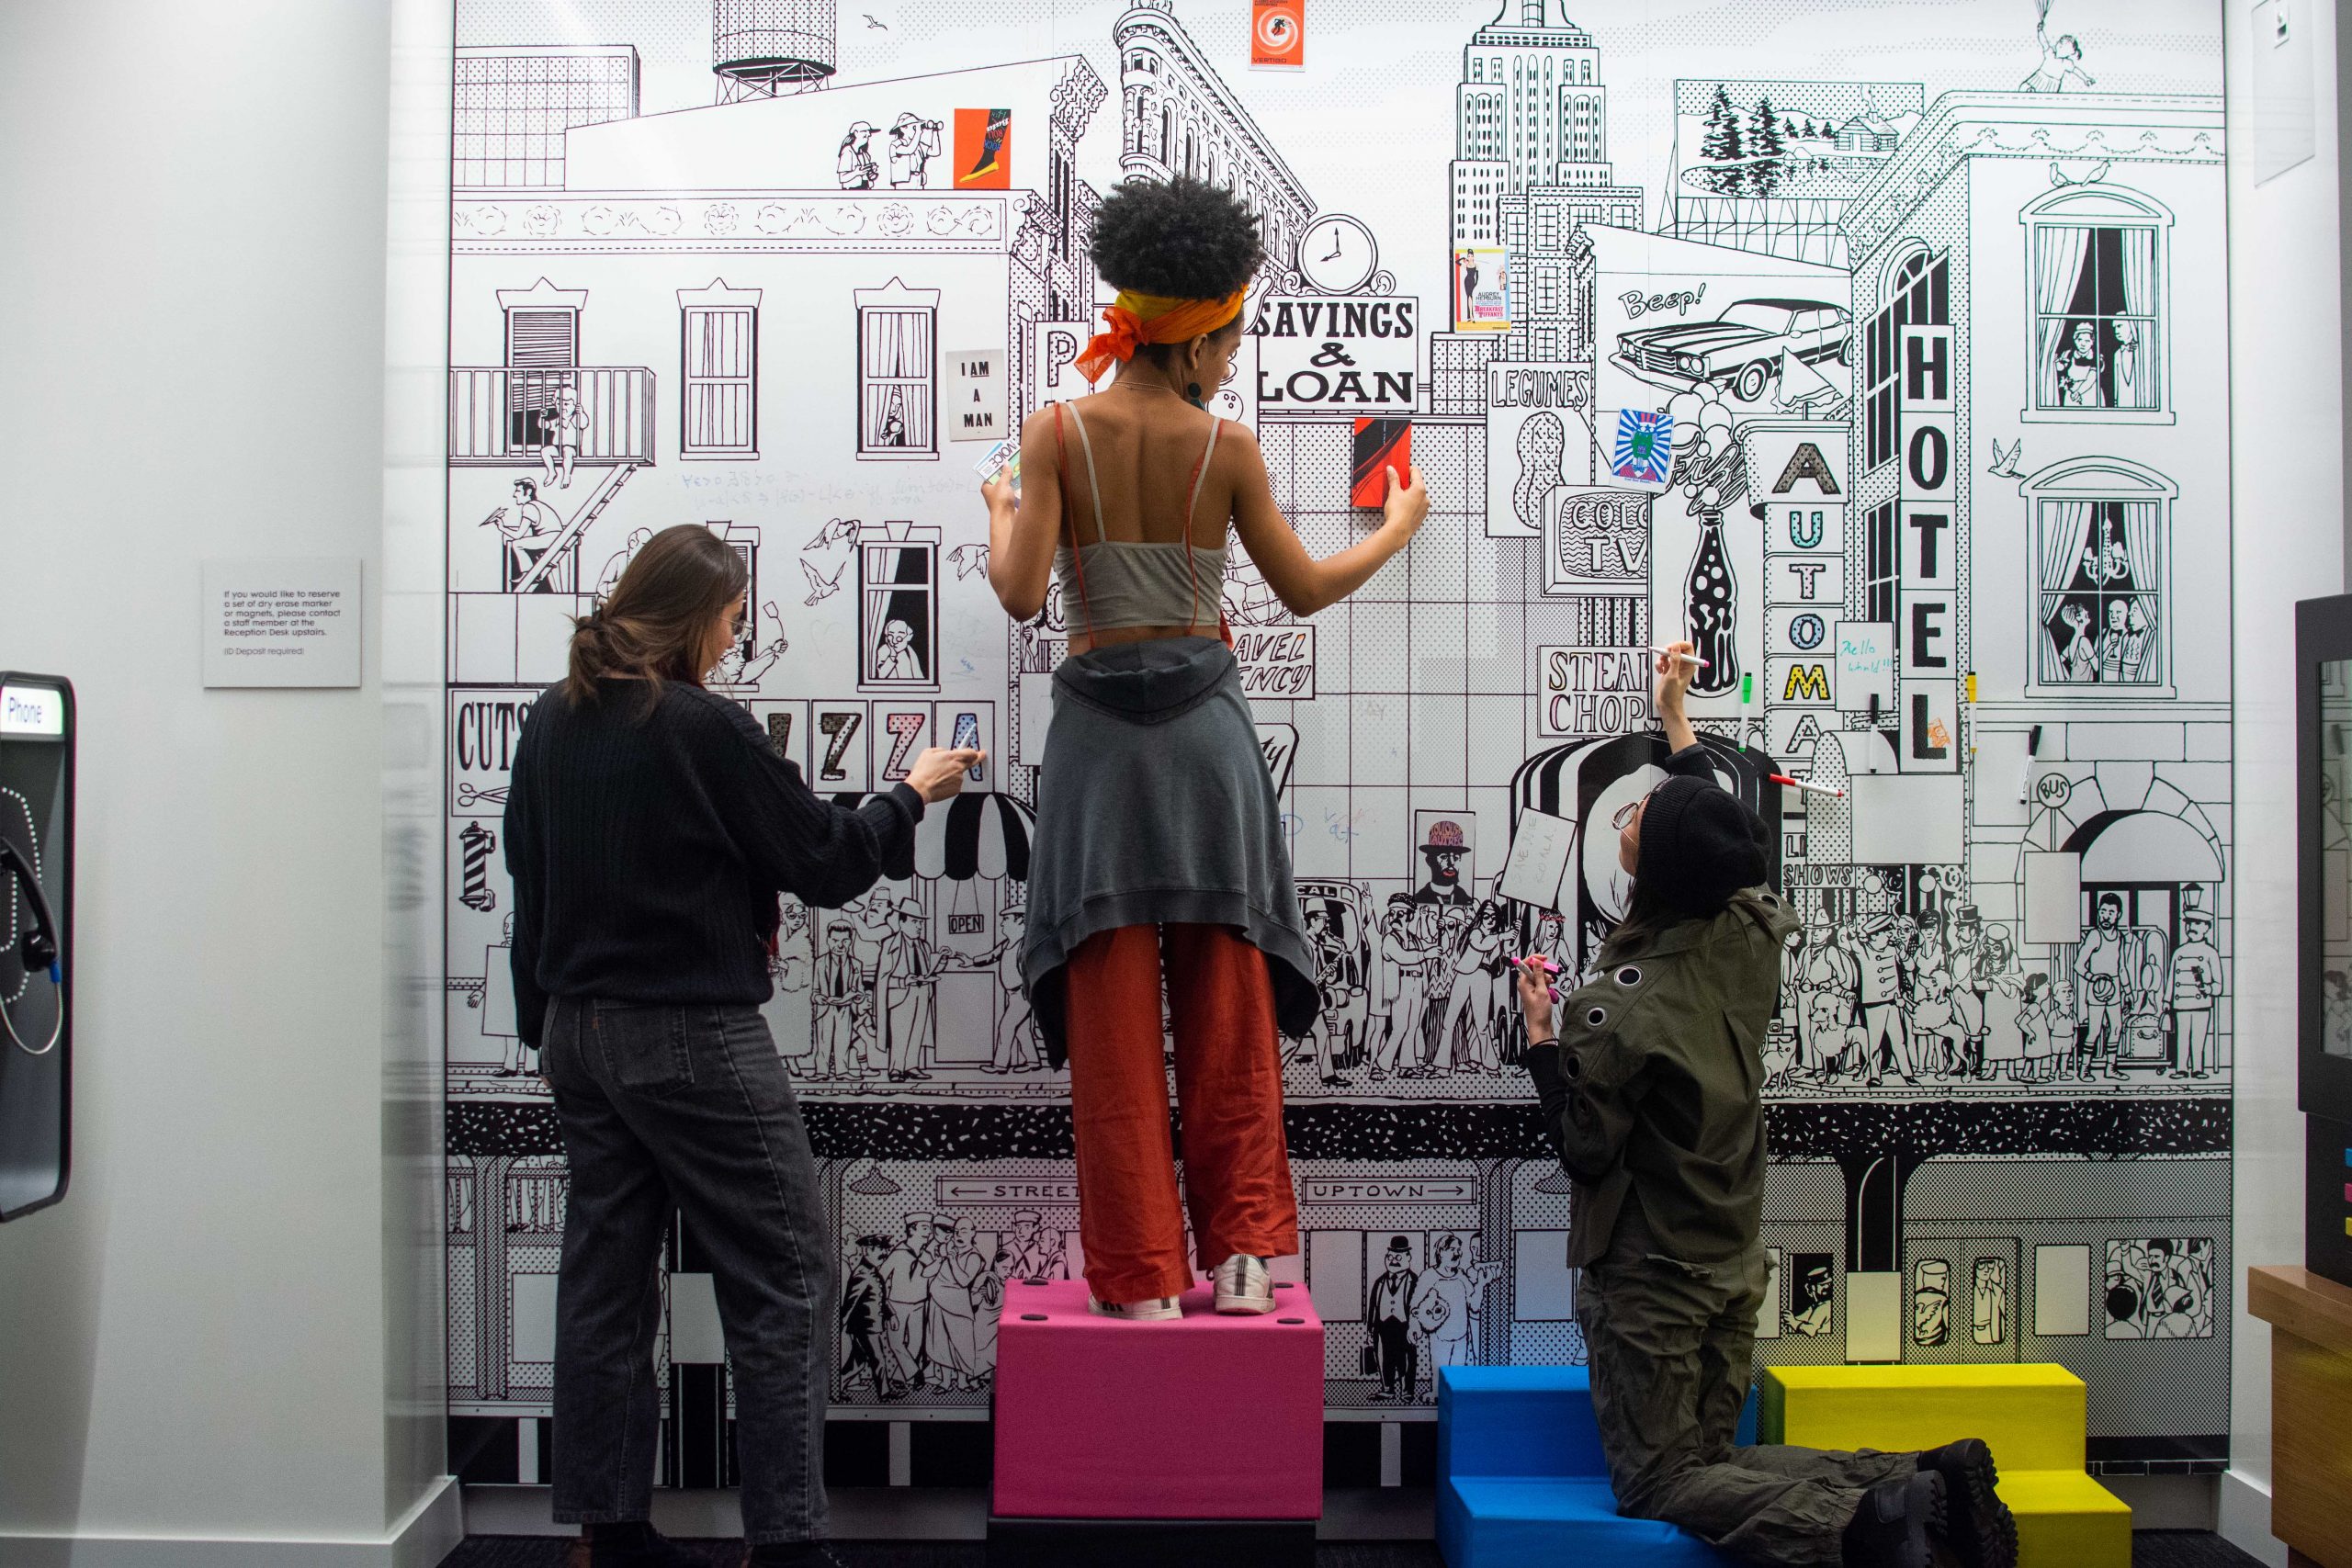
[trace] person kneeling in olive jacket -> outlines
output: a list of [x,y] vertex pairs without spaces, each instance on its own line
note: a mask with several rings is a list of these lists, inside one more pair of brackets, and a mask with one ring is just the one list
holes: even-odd
[[1593,1405],[1621,1513],[1666,1520],[1752,1562],[1929,1568],[1939,1542],[1967,1568],[2015,1568],[2015,1521],[1994,1495],[1995,1465],[1985,1444],[1972,1438],[1921,1454],[1734,1445],[1769,1274],[1759,1234],[1766,1165],[1760,1043],[1776,1005],[1783,943],[1800,922],[1768,882],[1765,824],[1717,783],[1682,709],[1691,665],[1685,642],[1657,660],[1657,705],[1672,751],[1664,782],[1618,815],[1621,864],[1634,879],[1628,915],[1602,946],[1589,981],[1555,1006],[1541,963],[1522,961],[1517,980],[1530,1045],[1525,1057],[1552,1144],[1573,1183],[1568,1264],[1582,1270],[1577,1310],[1589,1352]]

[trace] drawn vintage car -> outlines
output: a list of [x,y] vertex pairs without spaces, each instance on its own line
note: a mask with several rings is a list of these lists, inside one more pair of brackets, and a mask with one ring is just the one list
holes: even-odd
[[1635,330],[1618,334],[1619,360],[1634,372],[1692,390],[1705,383],[1725,388],[1743,401],[1758,400],[1780,374],[1784,352],[1807,364],[1826,360],[1848,362],[1851,334],[1851,314],[1845,309],[1818,299],[1741,299],[1726,309],[1718,320]]

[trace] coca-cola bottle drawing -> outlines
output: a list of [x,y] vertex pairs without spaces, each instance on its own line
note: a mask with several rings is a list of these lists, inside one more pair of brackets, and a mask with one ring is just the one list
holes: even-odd
[[1700,513],[1700,539],[1686,581],[1686,624],[1698,658],[1707,662],[1696,669],[1690,690],[1699,694],[1712,695],[1737,689],[1741,675],[1735,639],[1736,585],[1722,531],[1723,516],[1719,510]]

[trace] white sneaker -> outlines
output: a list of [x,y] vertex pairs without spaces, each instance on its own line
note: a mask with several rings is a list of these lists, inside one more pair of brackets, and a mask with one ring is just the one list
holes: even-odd
[[1128,1321],[1143,1322],[1176,1320],[1182,1316],[1179,1301],[1171,1297],[1155,1297],[1125,1303],[1105,1303],[1089,1295],[1089,1311],[1093,1314]]
[[1273,1312],[1276,1304],[1272,1282],[1265,1260],[1250,1255],[1235,1254],[1217,1266],[1213,1274],[1215,1311],[1223,1314],[1257,1314]]

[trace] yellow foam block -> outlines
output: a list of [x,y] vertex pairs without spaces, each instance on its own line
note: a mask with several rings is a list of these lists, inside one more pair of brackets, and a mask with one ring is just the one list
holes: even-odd
[[2004,1464],[1997,1492],[2018,1518],[2020,1568],[2129,1568],[2132,1561],[2132,1515],[2129,1506],[2081,1470],[2013,1471]]
[[2013,1364],[1944,1365],[1786,1366],[1758,1371],[1758,1441],[1828,1449],[1920,1450],[1970,1436],[1988,1443],[2002,1472],[2047,1471],[2083,1472],[2086,1445],[2086,1385],[2061,1365]]

